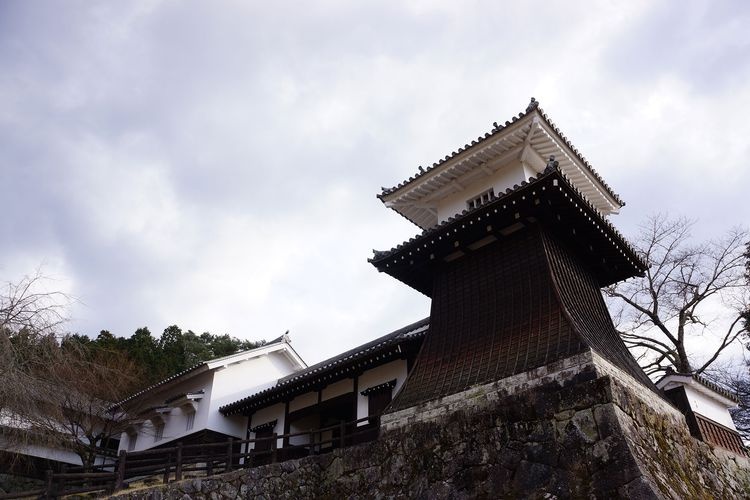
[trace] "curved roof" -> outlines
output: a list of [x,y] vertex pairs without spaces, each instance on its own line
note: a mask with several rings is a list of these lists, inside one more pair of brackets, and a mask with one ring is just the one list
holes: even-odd
[[199,363],[147,387],[140,391],[113,405],[114,408],[128,403],[156,389],[193,377],[197,375],[235,362],[240,361],[244,358],[251,358],[264,354],[268,352],[286,348],[290,358],[294,360],[299,366],[306,366],[306,364],[302,359],[290,345],[288,336],[284,335],[256,348],[213,359]]
[[352,370],[355,366],[359,368],[361,364],[368,364],[389,353],[400,344],[423,338],[428,329],[429,318],[425,318],[374,340],[304,369],[279,379],[275,385],[219,408],[220,412],[225,415],[230,415],[252,410],[257,407],[272,404],[295,393],[305,392],[312,386],[324,380],[330,381],[334,377]]
[[539,102],[532,98],[528,108],[502,125],[495,123],[491,131],[466,144],[427,168],[420,167],[417,174],[391,188],[383,188],[378,196],[386,205],[395,210],[412,222],[425,229],[437,224],[437,215],[426,203],[450,189],[461,189],[465,179],[483,175],[491,175],[493,170],[512,157],[517,157],[527,150],[532,151],[538,161],[552,154],[557,156],[561,169],[577,186],[597,209],[605,214],[616,213],[625,203],[612,189],[570,141],[538,106]]
[[729,390],[699,374],[691,373],[679,373],[671,371],[665,374],[656,384],[660,389],[664,389],[671,381],[681,385],[696,383],[705,388],[731,401],[736,404],[740,402],[739,398]]
[[[368,260],[380,271],[387,273],[428,296],[431,292],[431,274],[428,269],[432,263],[469,247],[475,242],[491,235],[499,238],[508,227],[534,219],[546,221],[553,230],[561,233],[598,268],[597,275],[602,286],[642,273],[647,267],[636,251],[619,232],[576,187],[553,161],[545,171],[491,198],[489,202],[452,217],[389,250],[381,251],[374,250],[374,257]],[[566,224],[559,224],[560,217],[566,220]]]

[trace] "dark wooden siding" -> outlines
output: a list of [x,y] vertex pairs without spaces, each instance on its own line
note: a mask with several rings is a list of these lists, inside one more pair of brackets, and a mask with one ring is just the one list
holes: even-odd
[[467,389],[473,385],[489,382],[527,371],[563,358],[592,349],[654,390],[654,386],[635,361],[616,332],[591,268],[539,224],[535,224],[458,259],[435,267],[433,298],[429,331],[403,388],[393,401],[392,411]]
[[473,385],[507,377],[583,351],[586,346],[572,328],[561,308],[553,287],[541,234],[536,228],[518,232],[499,242],[488,245],[457,260],[440,266],[435,273],[430,329],[404,387],[394,400],[391,409],[405,408],[418,403],[463,390]]

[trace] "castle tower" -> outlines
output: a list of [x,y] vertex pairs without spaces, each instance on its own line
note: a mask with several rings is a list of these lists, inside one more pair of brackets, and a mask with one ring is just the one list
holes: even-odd
[[424,230],[421,234],[388,251],[376,251],[370,262],[379,269],[432,298],[430,329],[405,384],[390,407],[398,410],[523,372],[587,351],[596,353],[649,388],[655,388],[617,335],[599,289],[643,272],[647,267],[606,217],[617,213],[624,204],[532,99],[526,111],[474,141],[393,188],[384,189],[379,199]]

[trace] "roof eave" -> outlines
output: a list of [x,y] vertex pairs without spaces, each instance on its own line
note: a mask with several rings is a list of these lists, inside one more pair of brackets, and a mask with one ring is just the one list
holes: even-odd
[[[282,393],[287,388],[292,387],[296,384],[314,384],[316,380],[338,370],[348,362],[353,361],[361,361],[377,355],[383,350],[411,342],[423,336],[428,324],[428,317],[395,331],[362,346],[367,346],[373,342],[383,339],[381,343],[377,343],[359,351],[352,352],[348,351],[340,356],[321,362],[318,370],[309,373],[293,374],[278,380],[276,384],[261,391],[219,408],[220,412],[225,415],[232,415],[253,407],[258,403],[277,397],[276,393]],[[398,335],[391,339],[386,338],[394,334]]]
[[444,159],[434,163],[433,166],[403,182],[398,186],[385,193],[381,193],[377,195],[384,203],[394,200],[401,196],[407,191],[415,188],[420,183],[425,183],[434,178],[439,176],[452,167],[484,149],[490,147],[489,141],[495,136],[499,134],[508,134],[516,132],[528,124],[532,119],[532,115],[521,113],[517,117],[513,117],[513,122],[501,128],[493,129],[491,132],[485,133],[484,137],[480,136],[471,144],[466,144],[455,151]]
[[[621,199],[603,179],[588,161],[551,120],[535,100],[525,112],[513,117],[512,122],[507,120],[505,126],[500,125],[471,143],[465,145],[426,169],[420,168],[420,172],[392,188],[385,188],[377,197],[386,205],[402,196],[409,191],[445,173],[448,169],[489,146],[488,141],[493,137],[499,134],[511,134],[535,120],[543,124],[549,133],[555,135],[561,148],[578,162],[587,175],[610,204],[616,207],[615,212],[625,206],[625,202]],[[406,218],[417,225],[423,227],[413,218],[390,206]]]
[[[470,210],[449,219],[430,229],[387,251],[376,252],[374,257],[368,260],[377,268],[404,282],[401,278],[384,268],[388,262],[400,256],[402,260],[411,260],[413,251],[423,254],[429,254],[430,250],[443,233],[450,233],[452,229],[458,230],[479,221],[483,214],[488,215],[490,210],[498,211],[499,207],[505,207],[506,200],[523,195],[525,190],[535,190],[533,186],[551,182],[560,189],[564,189],[571,195],[571,202],[575,205],[576,209],[582,211],[586,210],[589,215],[589,223],[605,234],[610,243],[614,245],[632,267],[633,271],[630,276],[643,274],[647,267],[627,241],[598,211],[585,196],[575,188],[562,172],[555,170],[539,174],[511,190],[502,194],[489,203],[478,208]],[[428,293],[423,290],[416,288],[419,292]],[[414,287],[414,283],[406,283],[410,286]]]

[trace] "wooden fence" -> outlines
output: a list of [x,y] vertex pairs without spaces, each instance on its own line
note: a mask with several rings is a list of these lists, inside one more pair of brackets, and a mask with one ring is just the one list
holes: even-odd
[[[6,500],[27,497],[50,499],[65,495],[90,492],[113,492],[124,488],[131,482],[149,478],[160,478],[162,483],[181,480],[185,477],[204,477],[237,469],[251,467],[330,452],[334,449],[370,441],[377,438],[379,431],[379,416],[370,416],[358,420],[309,431],[285,434],[274,434],[268,437],[244,440],[229,438],[224,442],[182,445],[179,441],[174,447],[153,449],[136,452],[121,451],[115,463],[103,470],[101,466],[93,471],[85,471],[80,467],[62,467],[60,472],[47,471],[45,488],[31,491],[4,494],[0,494],[0,500]],[[277,446],[280,440],[285,444],[281,447]]]

